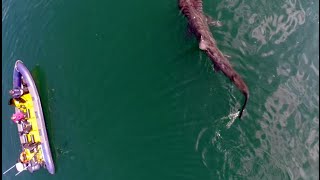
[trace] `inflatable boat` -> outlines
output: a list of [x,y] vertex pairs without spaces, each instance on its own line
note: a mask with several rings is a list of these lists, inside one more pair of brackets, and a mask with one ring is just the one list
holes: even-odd
[[14,67],[13,78],[13,89],[9,92],[12,97],[9,101],[9,105],[13,106],[16,112],[12,115],[11,119],[13,123],[17,125],[22,151],[15,165],[14,165],[2,174],[4,174],[16,167],[18,172],[16,175],[26,170],[33,172],[43,168],[47,169],[50,174],[55,174],[55,169],[54,164],[51,152],[48,138],[41,104],[39,95],[34,81],[29,71],[22,61],[17,60]]

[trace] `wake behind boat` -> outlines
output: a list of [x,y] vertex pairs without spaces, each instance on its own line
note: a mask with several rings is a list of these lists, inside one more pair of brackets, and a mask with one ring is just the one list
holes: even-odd
[[38,170],[42,167],[47,169],[50,174],[54,174],[55,170],[46,130],[45,123],[39,95],[35,84],[31,74],[21,60],[17,60],[15,64],[13,76],[13,89],[9,92],[12,97],[9,101],[9,105],[14,106],[16,112],[12,115],[11,120],[17,125],[22,151],[18,160],[16,164],[3,173],[4,174],[8,172],[15,167],[18,171],[17,175],[23,171],[26,170],[33,172]]

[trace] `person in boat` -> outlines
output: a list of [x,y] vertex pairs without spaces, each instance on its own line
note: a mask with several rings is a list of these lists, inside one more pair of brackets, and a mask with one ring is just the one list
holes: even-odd
[[29,162],[31,159],[32,155],[29,150],[25,149],[21,152],[20,157],[19,159],[21,163],[25,164],[29,163]]
[[23,145],[23,148],[25,148],[29,150],[30,152],[34,152],[38,150],[36,150],[38,146],[38,145],[42,144],[39,142],[35,142],[33,143],[27,143]]
[[17,106],[16,103],[13,98],[10,98],[8,102],[8,105],[15,106]]
[[11,98],[9,99],[9,103],[7,104],[12,105],[14,105],[14,102],[13,101],[15,100],[19,102],[23,103],[27,102],[21,97],[17,98]]
[[35,160],[32,159],[34,158],[38,151],[33,151],[33,152],[27,149],[24,149],[22,153],[21,152],[20,157],[17,161],[16,165],[15,165],[18,172],[19,172],[18,174],[23,171],[27,169],[31,172],[35,171],[39,169],[40,169],[40,164],[38,164],[42,162]]
[[18,133],[21,135],[26,134],[27,134],[32,130],[32,126],[31,123],[25,120],[26,121],[21,121],[22,127],[22,131]]
[[20,123],[21,121],[25,120],[26,116],[23,112],[20,111],[15,113],[11,116],[11,120],[16,123]]
[[24,169],[29,166],[30,160],[32,159],[33,155],[28,149],[24,149],[21,153],[19,159],[18,158],[18,163],[21,163],[23,165]]
[[19,102],[24,103],[26,102],[21,96],[29,92],[27,88],[22,88],[24,89],[18,88],[16,88],[11,90],[10,89],[9,94],[13,97],[9,99],[9,103],[7,104],[12,105],[14,105],[16,107],[20,107],[15,104],[18,104],[14,101],[19,101],[17,102],[21,103]]
[[[19,101],[15,99],[11,98],[10,97],[8,104],[11,106],[18,108],[21,112],[26,113],[27,113],[27,109],[26,106],[22,103],[26,103],[26,102],[25,100],[21,98],[22,100]],[[10,118],[15,118],[16,117],[12,117]],[[25,102],[20,102],[23,101]],[[11,119],[13,120],[15,119]]]
[[10,98],[8,102],[8,106],[9,105],[16,107],[19,107],[20,105],[20,103],[25,103],[26,101],[25,100],[21,98],[21,100],[19,101],[13,98]]
[[20,99],[22,95],[29,93],[28,88],[24,87],[26,88],[15,88],[9,91],[9,94],[15,99]]

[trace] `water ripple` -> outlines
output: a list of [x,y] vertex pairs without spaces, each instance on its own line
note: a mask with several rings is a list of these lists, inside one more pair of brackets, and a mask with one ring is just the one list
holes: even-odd
[[[220,44],[225,48],[238,49],[238,52],[234,51],[230,55],[242,60],[244,56],[249,58],[259,56],[264,58],[250,68],[255,77],[259,77],[259,83],[254,80],[251,84],[257,83],[257,86],[251,85],[251,91],[255,98],[250,100],[254,107],[247,118],[251,120],[250,123],[242,122],[238,124],[231,121],[227,122],[223,119],[213,120],[212,125],[202,127],[199,131],[194,150],[198,152],[204,166],[208,169],[215,179],[318,179],[319,145],[319,93],[319,53],[317,49],[318,43],[318,35],[314,30],[310,33],[315,35],[309,38],[303,32],[318,22],[318,18],[311,2],[307,5],[299,0],[287,0],[270,3],[263,1],[258,3],[238,0],[223,1],[214,6],[218,13],[217,17],[224,23],[223,29],[215,29],[214,32],[223,38]],[[222,14],[232,14],[233,19],[228,18],[224,21]],[[262,73],[265,68],[274,70],[267,74]],[[276,58],[271,62],[266,62],[272,60],[271,56]],[[235,27],[234,22],[240,23]],[[268,94],[265,98],[262,94]],[[266,102],[261,105],[261,101]]]
[[[306,64],[300,64],[296,72],[295,76],[290,76],[286,82],[280,85],[276,91],[267,100],[265,104],[266,111],[261,122],[261,125],[265,138],[261,139],[261,131],[258,136],[261,140],[261,147],[270,149],[271,155],[280,161],[284,162],[286,166],[290,169],[290,174],[293,174],[293,179],[304,178],[314,178],[319,175],[309,172],[317,172],[314,168],[319,167],[315,165],[319,160],[318,152],[319,150],[319,129],[316,125],[317,117],[312,118],[311,114],[317,114],[319,106],[315,103],[318,103],[318,98],[314,98],[311,96],[319,96],[313,92],[317,89],[317,85],[310,85],[310,81],[307,80],[309,76],[314,76],[311,71],[306,70],[306,68],[311,70],[310,61],[303,61],[310,63]],[[301,57],[307,58],[303,54]],[[309,153],[306,153],[305,149],[307,149]],[[290,69],[290,66],[286,66]],[[288,76],[287,72],[285,75]]]
[[[253,55],[259,53],[263,57],[265,57],[276,54],[274,49],[264,52],[260,52],[264,47],[270,44],[281,44],[286,42],[287,38],[297,31],[298,28],[305,24],[307,15],[299,0],[292,0],[278,1],[277,3],[269,4],[261,4],[253,2],[242,1],[238,0],[239,1],[223,1],[214,9],[219,12],[219,16],[221,16],[222,12],[234,13],[233,19],[223,21],[225,27],[221,30],[217,29],[216,32],[224,37],[224,39],[221,45],[228,47],[236,48],[240,51],[242,55]],[[240,22],[239,27],[234,27],[234,22]],[[312,17],[317,19],[316,14]],[[261,8],[262,5],[265,8]]]
[[[301,5],[300,1],[293,0],[293,1],[289,0],[285,1],[283,5],[281,5],[281,9],[283,9],[284,13],[279,15],[275,14],[263,18],[258,26],[254,28],[251,34],[253,38],[257,39],[262,45],[266,45],[270,41],[276,44],[279,44],[283,42],[298,28],[297,25],[303,25],[305,22],[305,12]],[[257,14],[253,14],[250,18],[250,23],[253,23]]]

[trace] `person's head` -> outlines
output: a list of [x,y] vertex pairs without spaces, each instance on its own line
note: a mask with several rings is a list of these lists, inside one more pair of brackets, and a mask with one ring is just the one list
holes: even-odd
[[17,120],[18,118],[16,114],[14,114],[11,116],[11,120],[16,123],[17,122],[19,122]]
[[22,163],[26,163],[27,162],[26,159],[27,159],[25,150],[21,152],[20,155],[20,160]]
[[12,95],[14,94],[14,90],[9,90],[9,94]]
[[17,118],[17,117],[14,113],[11,117],[11,120],[16,120]]
[[12,105],[13,106],[15,104],[13,98],[10,98],[8,104],[8,105]]

